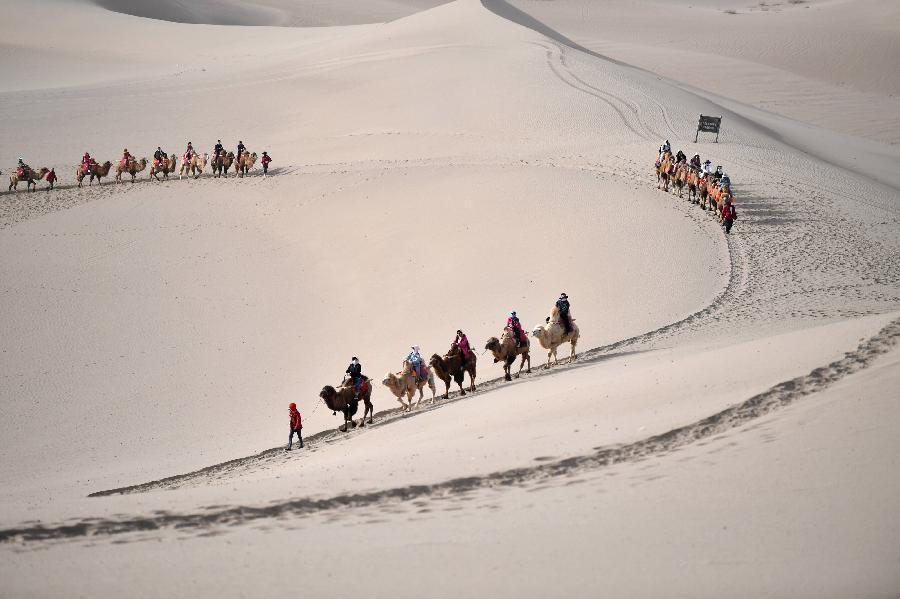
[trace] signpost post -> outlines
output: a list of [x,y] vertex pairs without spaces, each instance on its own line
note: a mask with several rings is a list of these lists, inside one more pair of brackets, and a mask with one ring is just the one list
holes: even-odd
[[699,120],[695,137],[695,143],[697,143],[700,131],[705,132],[716,133],[716,137],[715,141],[717,144],[722,117],[706,116],[701,114]]

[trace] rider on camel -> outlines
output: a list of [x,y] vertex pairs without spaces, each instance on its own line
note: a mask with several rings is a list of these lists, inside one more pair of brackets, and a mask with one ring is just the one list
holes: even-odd
[[459,348],[464,363],[468,362],[470,353],[471,351],[469,342],[466,335],[461,330],[457,330],[455,339],[452,344],[453,347]]
[[424,366],[424,361],[420,353],[420,348],[417,344],[411,347],[411,350],[406,357],[406,360],[410,365],[418,381],[425,379],[426,377]]
[[687,158],[683,151],[679,150],[676,155],[676,164],[683,162],[684,162],[688,159]]
[[695,154],[690,161],[690,165],[692,169],[699,172],[701,169],[701,162],[699,154]]
[[124,149],[123,150],[123,155],[121,161],[123,167],[127,167],[130,163],[132,160],[132,156],[129,152],[127,148],[126,148]]
[[245,150],[246,148],[242,141],[239,140],[237,147],[236,160],[239,160],[242,154]]
[[715,172],[712,175],[714,180],[720,180],[723,175],[723,169],[722,165],[717,165]]
[[727,174],[723,174],[720,179],[718,187],[720,191],[727,190],[730,194],[730,179]]
[[184,154],[184,161],[189,162],[193,159],[194,155],[194,149],[191,142],[189,140],[186,150]]
[[154,160],[157,167],[161,164],[164,159],[167,159],[167,154],[161,150],[161,146],[160,145],[154,153]]
[[83,173],[87,174],[90,171],[92,159],[88,151],[83,154],[81,165]]
[[506,326],[513,334],[515,338],[517,347],[522,347],[525,343],[525,333],[517,316],[515,311],[511,311]]
[[710,160],[706,160],[703,164],[701,171],[701,177],[707,177],[712,175],[713,173],[712,165]]
[[27,175],[31,172],[31,168],[25,163],[21,157],[18,159],[17,170],[20,176],[23,177]]
[[571,331],[570,313],[570,305],[566,293],[562,293],[556,302],[556,306],[559,316],[564,328],[564,333],[567,334]]
[[349,377],[353,385],[354,391],[358,395],[362,383],[365,377],[362,374],[362,367],[357,357],[353,356],[350,364],[345,372]]
[[221,140],[217,140],[217,142],[214,147],[213,153],[214,159],[215,159],[219,158],[222,153],[224,149]]

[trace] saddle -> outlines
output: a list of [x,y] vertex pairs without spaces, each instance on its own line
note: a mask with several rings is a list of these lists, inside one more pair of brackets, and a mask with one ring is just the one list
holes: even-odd
[[20,179],[24,179],[28,177],[32,172],[33,171],[29,168],[18,168],[16,171],[17,178]]
[[[360,383],[359,390],[355,392],[357,395],[361,396],[367,393],[371,390],[371,383],[369,378],[364,375],[360,378],[362,379]],[[346,377],[341,386],[352,389],[354,388],[354,384],[352,378]]]

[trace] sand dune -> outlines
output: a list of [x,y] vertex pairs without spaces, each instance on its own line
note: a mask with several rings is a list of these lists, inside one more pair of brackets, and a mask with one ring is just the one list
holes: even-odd
[[[0,122],[4,123],[0,162],[4,174],[20,155],[36,166],[55,166],[63,184],[55,192],[0,194],[0,397],[6,416],[0,424],[0,585],[4,596],[238,595],[297,591],[292,572],[317,596],[345,596],[348,572],[365,576],[365,592],[403,596],[576,596],[603,593],[639,596],[883,596],[898,588],[896,484],[887,475],[897,450],[895,401],[900,275],[898,147],[892,143],[892,4],[872,1],[794,4],[749,11],[734,2],[666,3],[668,21],[654,19],[661,5],[607,3],[599,16],[588,3],[459,0],[424,10],[426,4],[260,2],[260,9],[228,2],[153,4],[153,19],[128,15],[130,5],[13,0],[11,9],[46,28],[42,38],[8,20],[1,24]],[[515,308],[528,328],[543,321],[559,291],[567,291],[583,334],[578,362],[546,370],[544,351],[534,351],[534,372],[507,385],[487,354],[479,356],[479,392],[401,415],[389,393],[377,385],[375,426],[345,434],[317,396],[323,384],[336,384],[352,354],[373,378],[397,367],[411,344],[441,353],[463,327],[479,351]],[[162,148],[180,155],[187,141],[208,152],[217,139],[273,154],[273,176],[135,183],[76,189],[72,172],[85,149],[101,160]],[[688,200],[657,190],[651,166],[656,148],[665,139],[725,166],[735,184],[739,219],[731,236]],[[310,447],[303,452],[282,453],[289,401],[299,403]],[[714,59],[734,70],[737,88],[714,77],[698,82],[679,62]],[[725,115],[722,143],[691,143],[699,113]],[[717,33],[703,38],[676,32],[699,15]],[[823,44],[846,16],[848,37]],[[334,27],[251,27],[334,23]],[[854,89],[831,94],[843,79]],[[818,103],[790,104],[817,93]]]
[[232,0],[194,0],[189,3],[173,0],[164,0],[150,4],[137,0],[93,0],[96,4],[109,10],[136,16],[183,23],[200,24],[254,26],[327,26],[385,22],[397,19],[447,2],[447,0],[367,0],[363,3],[347,0],[261,0],[246,1]]
[[[513,0],[509,3],[593,51],[638,66],[684,84],[819,127],[896,145],[900,139],[900,77],[894,65],[900,58],[900,8],[890,0],[773,2],[746,3],[715,0],[708,2],[587,2],[580,0]],[[486,0],[486,5],[507,5],[506,0]]]

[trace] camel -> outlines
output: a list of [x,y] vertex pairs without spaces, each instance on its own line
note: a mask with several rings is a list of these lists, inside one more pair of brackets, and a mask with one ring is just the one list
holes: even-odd
[[[382,382],[395,396],[405,411],[412,411],[413,408],[412,399],[417,389],[419,393],[419,399],[414,406],[417,407],[424,397],[423,389],[427,382],[432,394],[432,403],[434,403],[436,393],[436,389],[434,379],[434,373],[429,367],[427,370],[428,375],[426,379],[419,381],[416,380],[416,376],[409,362],[404,359],[402,371],[397,374],[388,372],[385,376]],[[402,398],[405,393],[408,402],[404,402]]]
[[443,399],[449,399],[449,390],[452,378],[460,388],[461,396],[466,394],[463,384],[465,373],[469,374],[470,379],[469,392],[475,392],[475,385],[477,358],[475,353],[471,352],[468,360],[464,363],[459,347],[454,345],[443,358],[437,354],[433,354],[429,362],[434,372],[445,384],[445,392]]
[[227,177],[227,173],[234,161],[234,152],[229,152],[226,154],[213,158],[211,163],[213,172],[217,178],[221,175]]
[[710,210],[715,212],[717,216],[720,216],[721,208],[724,204],[725,200],[729,197],[733,199],[733,195],[729,186],[727,193],[719,190],[718,185],[719,184],[718,180],[710,179],[707,184],[707,194],[710,204]]
[[558,309],[554,307],[546,325],[538,325],[532,330],[532,335],[537,338],[544,349],[548,349],[548,361],[547,363],[548,369],[551,365],[551,358],[559,365],[559,360],[557,354],[558,347],[564,343],[571,343],[571,349],[570,362],[576,359],[576,348],[580,333],[578,326],[574,322],[574,318],[570,317],[571,330],[567,333],[564,332],[564,327],[559,314]]
[[[324,400],[326,406],[334,412],[341,411],[344,417],[344,424],[338,429],[342,432],[347,432],[350,428],[365,427],[367,414],[368,416],[368,425],[373,423],[374,408],[371,401],[372,387],[371,381],[366,377],[361,385],[358,398],[354,391],[352,382],[348,379],[344,384],[337,389],[329,385],[324,387],[320,393],[320,397]],[[363,401],[365,406],[364,414],[357,426],[352,417],[357,413],[359,401]]]
[[208,155],[205,153],[201,154],[194,154],[190,160],[186,160],[186,156],[182,158],[182,163],[179,176],[180,180],[184,175],[188,174],[192,175],[196,180],[201,175],[208,162]]
[[684,188],[687,184],[692,171],[691,167],[687,163],[683,162],[676,165],[674,176],[674,186],[679,198],[683,198]]
[[136,178],[137,173],[143,171],[147,166],[147,158],[143,158],[139,161],[132,159],[126,164],[121,159],[117,164],[116,175],[115,177],[116,183],[122,183],[122,177],[123,173],[128,173],[131,177],[131,182],[134,183]]
[[20,178],[16,169],[10,175],[9,179],[10,181],[8,191],[17,191],[17,186],[20,181],[27,181],[27,189],[30,191],[36,191],[37,185],[37,181],[42,180],[51,169],[43,166],[40,170],[36,171],[33,169],[29,168],[27,172]]
[[698,171],[694,168],[690,168],[688,172],[687,181],[687,185],[689,192],[689,201],[695,204],[699,203],[698,192],[700,181]]
[[503,333],[500,339],[492,337],[488,340],[485,349],[491,351],[494,357],[494,363],[503,361],[504,375],[505,380],[511,381],[512,379],[510,372],[512,364],[518,355],[522,356],[519,370],[515,378],[519,377],[527,359],[528,364],[527,373],[531,373],[530,348],[530,342],[526,336],[524,343],[521,347],[517,347],[513,332],[506,328]]
[[673,163],[673,157],[671,151],[666,151],[663,156],[659,164],[655,167],[659,189],[661,184],[663,185],[662,189],[665,191],[669,191],[669,182],[671,177],[670,170]]
[[158,161],[154,160],[151,166],[149,173],[155,180],[159,181],[158,174],[162,173],[164,179],[168,179],[169,172],[170,173],[174,174],[177,166],[177,156],[173,155],[169,156]]
[[106,161],[101,165],[93,161],[92,160],[89,166],[89,171],[85,171],[82,166],[78,166],[76,172],[76,178],[79,188],[83,186],[83,178],[89,175],[89,186],[92,185],[94,179],[97,178],[98,184],[102,184],[102,177],[108,176],[111,169],[112,164],[110,161]]
[[697,188],[698,202],[702,210],[707,210],[707,204],[709,200],[708,193],[708,183],[711,176],[707,175],[698,179]]
[[236,167],[238,176],[242,177],[252,169],[257,159],[257,155],[255,152],[248,155],[245,151],[237,161]]

